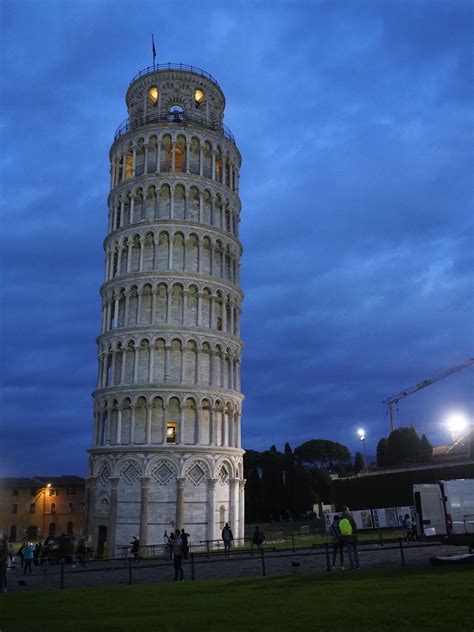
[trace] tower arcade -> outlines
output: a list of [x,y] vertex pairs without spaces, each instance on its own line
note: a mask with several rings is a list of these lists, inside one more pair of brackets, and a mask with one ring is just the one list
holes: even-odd
[[216,80],[204,71],[190,66],[165,64],[146,69],[135,76],[126,93],[128,119],[118,128],[110,151],[111,187],[108,199],[108,232],[104,241],[106,278],[101,288],[102,326],[98,339],[99,361],[98,382],[94,397],[94,438],[89,453],[88,502],[88,527],[96,552],[102,553],[106,543],[109,557],[115,555],[118,547],[129,544],[132,535],[140,535],[141,545],[162,543],[165,530],[185,527],[194,543],[219,538],[221,527],[229,521],[236,538],[244,536],[244,486],[241,442],[240,317],[243,295],[239,285],[241,246],[239,239],[240,200],[238,191],[241,157],[232,134],[223,124],[225,97]]

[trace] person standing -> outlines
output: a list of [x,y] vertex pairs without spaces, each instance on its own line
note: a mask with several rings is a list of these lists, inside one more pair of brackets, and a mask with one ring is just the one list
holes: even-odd
[[184,560],[188,559],[189,549],[189,540],[190,534],[186,533],[184,529],[182,529],[180,535],[182,543],[182,550],[183,558]]
[[259,526],[257,526],[255,530],[253,535],[252,542],[256,545],[258,550],[260,550],[265,539],[265,537]]
[[140,546],[138,537],[137,536],[133,536],[131,541],[130,544],[132,545],[131,550],[131,552],[135,561],[139,561],[140,559],[139,554],[139,550]]
[[183,571],[182,566],[182,540],[180,534],[180,530],[176,528],[173,541],[173,555],[174,573],[174,577],[173,581],[183,581],[184,579]]
[[8,564],[9,550],[8,541],[5,535],[0,542],[0,592],[7,592],[7,572]]
[[34,551],[33,547],[31,543],[26,543],[23,548],[24,570],[25,576],[29,570],[29,574],[32,574],[32,564],[34,556]]
[[412,521],[410,515],[406,512],[403,522],[403,526],[405,530],[405,542],[414,541],[413,537],[412,528]]
[[233,534],[231,529],[228,523],[226,523],[222,531],[221,535],[224,545],[224,552],[225,556],[229,556],[230,558],[231,552],[231,548],[233,539]]
[[80,539],[77,546],[76,552],[78,560],[79,566],[85,568],[86,566],[86,547],[83,539]]
[[340,519],[338,515],[333,516],[333,521],[330,527],[330,532],[332,536],[333,540],[332,547],[333,545],[332,571],[336,571],[336,565],[335,567],[338,551],[339,553],[341,570],[344,570],[344,559],[343,554],[344,544],[339,527],[339,523]]
[[350,563],[351,569],[355,568],[359,569],[360,567],[357,543],[357,526],[348,506],[344,506],[338,525],[344,545],[347,551]]

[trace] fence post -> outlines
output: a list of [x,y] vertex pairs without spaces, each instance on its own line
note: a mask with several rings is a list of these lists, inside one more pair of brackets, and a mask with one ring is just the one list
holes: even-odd
[[64,589],[64,560],[61,560],[60,577],[60,589]]
[[266,574],[265,560],[264,553],[264,549],[262,545],[261,552],[262,570],[262,575],[265,576]]
[[326,541],[325,545],[325,549],[327,572],[331,572],[330,557],[329,549],[329,545]]
[[405,556],[404,555],[403,542],[402,538],[399,538],[399,543],[401,558],[401,566],[404,567],[406,566]]
[[132,559],[130,556],[128,559],[129,583],[130,584],[132,584]]
[[292,542],[292,550],[294,554],[295,551],[295,545],[294,538],[294,534],[291,534]]
[[192,552],[190,553],[191,561],[191,578],[194,582],[195,578],[195,570],[194,553]]

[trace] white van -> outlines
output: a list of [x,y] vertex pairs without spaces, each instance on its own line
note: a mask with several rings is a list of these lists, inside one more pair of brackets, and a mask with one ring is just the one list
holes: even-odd
[[415,484],[413,487],[417,529],[418,533],[430,538],[446,540],[454,544],[468,544],[474,548],[474,479],[458,479],[431,484]]

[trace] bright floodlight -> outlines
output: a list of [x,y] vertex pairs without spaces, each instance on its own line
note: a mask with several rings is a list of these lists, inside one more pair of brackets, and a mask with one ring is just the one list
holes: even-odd
[[447,422],[450,433],[462,433],[466,429],[468,425],[468,421],[466,416],[461,413],[454,413],[449,416]]
[[365,436],[365,430],[361,428],[359,428],[357,432],[360,438],[363,439]]

